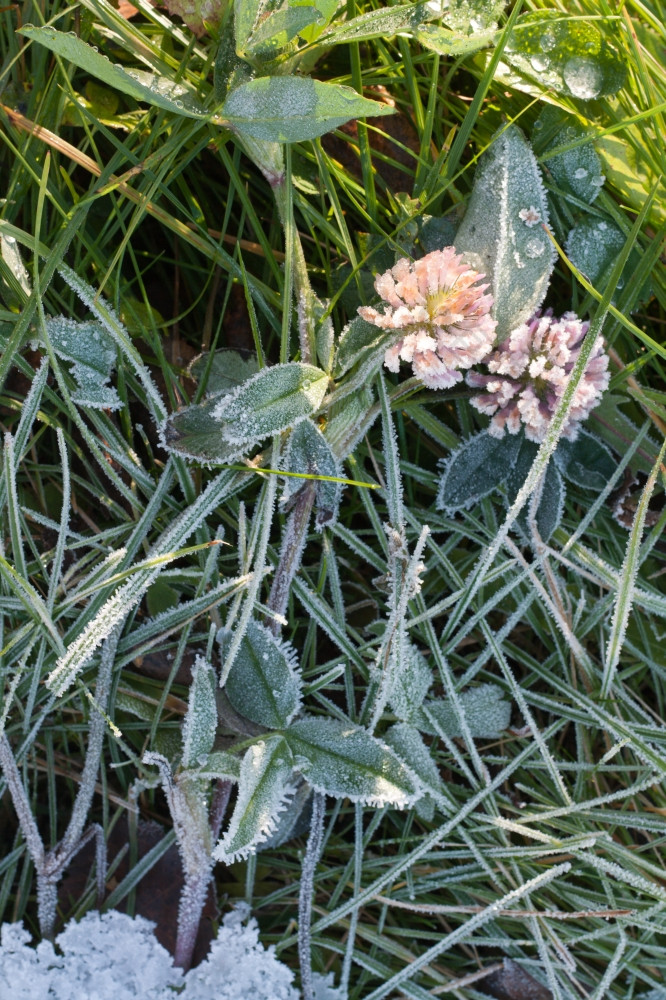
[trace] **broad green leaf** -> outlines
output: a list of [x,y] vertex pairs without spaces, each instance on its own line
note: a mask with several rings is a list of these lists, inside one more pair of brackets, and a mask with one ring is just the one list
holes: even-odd
[[[559,188],[570,192],[583,201],[590,204],[596,199],[605,181],[601,161],[593,145],[593,134],[573,118],[550,105],[546,106],[534,126],[535,134],[541,135],[540,130],[549,135],[555,134],[542,150],[542,162]],[[586,140],[583,144],[550,156],[551,151],[581,140]]]
[[328,376],[320,369],[304,363],[293,362],[264,368],[230,393],[217,400],[212,412],[214,417],[222,423],[222,435],[230,444],[257,441],[267,436],[287,430],[318,410],[323,400],[328,384]]
[[[496,29],[498,21],[506,5],[506,0],[440,0],[441,15],[446,25],[456,31],[469,34],[480,33],[490,29]],[[436,4],[432,4],[433,9]]]
[[234,34],[236,51],[240,56],[245,50],[247,41],[251,34],[258,19],[268,8],[267,0],[234,0]]
[[550,88],[579,99],[586,100],[616,93],[625,83],[626,68],[619,54],[607,41],[608,32],[600,30],[593,21],[576,18],[568,18],[556,11],[526,13],[519,18],[505,45],[504,56],[514,67],[534,78],[546,89]]
[[[341,477],[342,469],[324,435],[309,419],[300,422],[290,436],[283,465],[285,471],[332,477]],[[342,483],[321,480],[315,482],[315,526],[320,531],[326,526],[331,526],[336,522],[342,489]],[[283,502],[287,502],[303,488],[304,481],[294,477],[289,477],[284,479]]]
[[209,753],[196,769],[196,777],[201,779],[238,781],[240,777],[240,770],[241,762],[239,758],[230,753],[223,751],[214,751]]
[[323,17],[315,6],[288,6],[275,10],[262,20],[247,40],[245,51],[241,55],[255,55],[266,48],[270,50],[283,48],[292,39],[304,29],[314,24],[323,23]]
[[444,467],[437,497],[437,508],[453,511],[468,507],[493,491],[505,480],[517,458],[520,448],[521,440],[520,436],[507,434],[502,438],[492,437],[486,430],[473,436],[452,453]]
[[440,797],[442,784],[440,774],[420,733],[415,727],[401,722],[390,727],[384,735],[384,740],[395,752],[398,756],[418,777],[422,785],[431,794],[426,794],[415,803],[417,812],[422,819],[429,821],[433,820],[435,800]]
[[493,42],[495,35],[495,28],[484,30],[467,35],[454,30],[435,25],[422,25],[413,32],[415,40],[428,49],[444,56],[460,56],[475,52]]
[[345,42],[360,42],[375,38],[388,38],[400,32],[413,32],[425,21],[431,19],[433,15],[427,3],[412,3],[403,5],[389,6],[367,12],[349,20],[331,25],[317,40],[319,45],[335,45]]
[[486,274],[494,297],[493,314],[497,322],[496,338],[499,343],[515,328],[530,317],[540,305],[546,293],[555,258],[555,251],[543,228],[548,222],[546,195],[538,165],[530,147],[520,130],[513,124],[496,134],[489,149],[480,159],[471,196],[465,216],[455,239],[456,249],[469,259],[470,263]]
[[[565,495],[565,487],[555,462],[551,461],[547,466],[540,500],[536,513],[536,526],[542,540],[546,542],[560,523],[563,511]],[[515,435],[520,442],[520,449],[515,462],[507,477],[507,500],[510,506],[525,482],[539,450],[537,444],[526,439],[522,434]],[[516,523],[529,539],[530,536],[528,514],[529,504],[519,514]]]
[[[459,700],[471,735],[480,738],[497,738],[510,725],[511,705],[504,699],[502,690],[493,684],[484,684],[460,694]],[[437,727],[449,737],[462,737],[462,730],[455,710],[448,700],[430,700],[425,701],[418,723],[420,729],[433,735],[437,735]]]
[[222,437],[221,422],[213,415],[219,402],[219,395],[207,401],[187,407],[169,416],[161,430],[162,445],[165,449],[209,465],[231,463],[248,454],[252,447],[251,443],[231,444]]
[[342,461],[352,452],[358,442],[367,432],[377,414],[374,404],[373,389],[368,385],[360,385],[355,392],[349,394],[331,407],[324,434],[337,458]]
[[312,808],[312,789],[306,781],[295,776],[295,781],[293,794],[290,798],[288,808],[279,815],[274,831],[258,848],[263,851],[273,849],[298,836],[307,835],[311,824]]
[[207,758],[214,744],[218,718],[215,698],[216,682],[213,669],[202,656],[197,656],[194,664],[188,702],[188,710],[184,721],[182,734],[183,748],[183,765],[187,768],[196,767]]
[[61,32],[49,26],[37,27],[27,25],[18,31],[29,39],[33,40],[103,82],[140,102],[144,102],[182,116],[194,118],[207,118],[207,112],[193,100],[181,85],[134,70],[127,70],[111,61],[74,34]]
[[335,797],[344,797],[378,807],[391,805],[401,808],[409,805],[423,793],[420,784],[411,770],[405,766],[388,746],[359,727],[328,718],[304,718],[292,724],[284,734],[294,756],[295,767],[316,790]]
[[359,362],[365,362],[370,359],[375,359],[378,367],[382,362],[386,348],[392,343],[393,337],[385,331],[357,316],[344,328],[339,340],[334,363],[334,376],[337,380],[347,371]]
[[214,858],[227,864],[246,858],[275,831],[280,815],[287,806],[294,786],[290,782],[293,763],[291,752],[285,739],[280,734],[271,734],[249,747],[241,763],[236,804],[227,830],[212,853]]
[[[610,217],[587,216],[582,218],[569,233],[565,246],[566,251],[573,264],[581,271],[596,288],[603,288],[607,282],[618,255],[626,243],[626,236]],[[636,250],[631,251],[622,275],[617,282],[617,290],[622,291],[628,276],[630,280],[637,268],[640,258]],[[637,301],[645,301],[650,295],[649,279],[638,293]]]
[[300,708],[301,700],[301,685],[295,650],[291,645],[278,639],[262,624],[251,620],[235,658],[224,689],[234,709],[245,718],[269,729],[279,729],[288,725]]
[[254,138],[281,143],[303,141],[315,138],[355,118],[382,116],[393,113],[394,109],[387,105],[361,97],[352,88],[294,76],[260,77],[240,85],[228,95],[220,113],[232,130]]
[[410,722],[419,710],[425,697],[433,682],[432,672],[426,660],[416,647],[410,644],[407,648],[403,661],[403,668],[395,678],[389,696],[389,702],[393,711],[398,718],[406,722]]
[[200,355],[191,362],[189,369],[190,374],[200,383],[207,371],[208,373],[205,389],[205,393],[207,397],[226,393],[240,385],[257,373],[259,369],[257,357],[253,352],[242,352],[230,349],[221,349],[214,352],[212,356],[207,353]]
[[92,321],[79,322],[60,316],[46,319],[46,332],[55,353],[62,359],[72,363],[71,373],[78,384],[71,398],[80,405],[95,408],[119,409],[122,403],[115,389],[107,385],[116,363],[116,349],[114,341],[101,324]]
[[603,490],[612,477],[617,467],[617,461],[608,447],[601,441],[587,430],[581,429],[575,441],[561,439],[553,456],[559,470],[564,477],[582,488],[597,491]]

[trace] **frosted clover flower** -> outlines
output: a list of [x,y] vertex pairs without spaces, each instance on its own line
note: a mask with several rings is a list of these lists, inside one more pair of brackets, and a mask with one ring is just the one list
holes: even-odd
[[[486,361],[490,376],[471,371],[467,376],[467,383],[474,388],[482,388],[484,392],[471,398],[471,404],[481,412],[492,416],[488,432],[495,437],[502,438],[506,430],[515,435],[524,424],[526,438],[536,442],[542,441],[566,387],[571,372],[580,352],[580,346],[589,326],[589,322],[583,322],[572,312],[567,312],[558,321],[548,309],[542,316],[540,310],[527,322],[517,327]],[[602,338],[598,337],[584,373],[575,391],[570,411],[562,432],[564,437],[574,441],[580,424],[598,403],[609,382],[608,361]]]
[[449,388],[463,379],[459,369],[467,369],[484,358],[492,348],[496,323],[490,315],[493,298],[484,292],[488,285],[477,284],[484,276],[468,266],[452,246],[430,253],[414,262],[402,258],[392,268],[376,278],[375,289],[388,306],[383,313],[372,307],[360,307],[358,312],[364,320],[386,330],[403,331],[403,336],[385,352],[384,363],[390,371],[399,372],[400,360],[412,363],[414,373],[430,388],[439,389]]

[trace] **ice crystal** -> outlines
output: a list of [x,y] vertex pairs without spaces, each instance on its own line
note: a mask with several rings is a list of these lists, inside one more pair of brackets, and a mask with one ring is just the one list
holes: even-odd
[[[524,424],[526,438],[536,442],[542,441],[566,387],[571,372],[580,352],[580,346],[589,326],[589,322],[583,322],[572,312],[567,312],[559,319],[554,318],[550,309],[543,314],[539,311],[527,322],[517,327],[486,361],[490,376],[472,371],[467,376],[468,385],[485,390],[471,399],[472,405],[481,412],[492,416],[488,432],[495,437],[503,437],[506,430],[515,435]],[[608,361],[602,338],[598,337],[586,369],[575,391],[570,411],[562,432],[565,438],[575,440],[580,424],[598,403],[609,382]]]
[[531,228],[538,224],[542,219],[540,211],[535,206],[529,206],[531,207],[521,209],[518,214],[520,219],[530,228]]
[[432,252],[414,262],[404,258],[375,280],[375,289],[387,305],[383,313],[372,307],[360,307],[358,311],[364,320],[386,330],[405,332],[386,352],[384,363],[392,372],[398,372],[401,360],[412,363],[414,373],[430,388],[441,389],[449,388],[463,379],[459,369],[467,369],[484,358],[492,348],[496,323],[490,315],[493,298],[484,292],[488,285],[478,283],[484,276],[468,266],[452,246]]
[[62,954],[58,955],[49,942],[42,942],[35,948],[30,946],[30,933],[20,924],[3,924],[0,936],[0,996],[23,1000],[134,1000],[229,1000],[298,1000],[291,970],[276,958],[272,946],[266,949],[260,944],[257,920],[243,921],[245,915],[240,909],[226,915],[206,961],[183,976],[173,965],[172,957],[155,939],[152,922],[113,911],[102,915],[90,912],[78,923],[71,921],[56,940]]

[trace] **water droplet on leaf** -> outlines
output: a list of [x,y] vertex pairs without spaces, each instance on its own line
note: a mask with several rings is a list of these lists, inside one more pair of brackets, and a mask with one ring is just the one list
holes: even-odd
[[603,76],[601,68],[592,59],[581,57],[573,57],[568,60],[563,69],[563,78],[572,95],[581,99],[588,100],[598,96],[602,88]]

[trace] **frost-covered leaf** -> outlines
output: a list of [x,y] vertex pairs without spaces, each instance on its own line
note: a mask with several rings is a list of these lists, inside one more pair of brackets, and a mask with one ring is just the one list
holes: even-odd
[[197,655],[192,672],[192,681],[189,694],[187,714],[184,721],[182,734],[183,750],[183,763],[186,768],[195,767],[205,760],[213,747],[217,725],[217,712],[215,698],[216,682],[213,669],[202,656]]
[[433,681],[432,672],[425,658],[412,644],[406,646],[401,670],[395,678],[389,696],[389,703],[393,711],[398,718],[406,722],[411,721],[420,707]]
[[[608,217],[601,219],[597,216],[586,216],[571,230],[566,240],[565,249],[572,262],[588,279],[598,289],[603,289],[609,277],[618,255],[626,243],[625,233]],[[616,287],[618,292],[624,288],[627,277],[630,281],[641,259],[635,248],[630,254]],[[636,296],[635,302],[645,301],[650,296],[650,283],[649,278]]]
[[148,103],[178,115],[194,118],[204,118],[208,114],[181,86],[165,78],[160,78],[134,70],[127,70],[117,64],[112,64],[110,60],[73,33],[58,31],[50,26],[37,27],[26,25],[18,31],[28,38],[44,46],[55,54],[72,63],[96,78],[140,102]]
[[383,742],[372,736],[364,729],[329,718],[304,718],[294,723],[284,732],[294,755],[295,767],[316,790],[335,797],[345,797],[374,806],[393,805],[400,808],[408,805],[423,793],[416,777]]
[[[285,471],[315,475],[338,477],[342,476],[342,469],[324,435],[310,420],[304,420],[295,428],[290,437],[283,465]],[[315,526],[320,531],[326,526],[331,526],[336,522],[342,489],[341,483],[318,480],[315,486],[315,507],[316,511]],[[289,477],[284,480],[283,500],[287,501],[301,489],[304,481],[294,477]]]
[[431,821],[434,814],[435,800],[441,792],[441,780],[439,772],[419,731],[413,726],[403,723],[397,723],[389,728],[384,735],[384,741],[395,751],[398,756],[418,777],[424,789],[430,790],[415,804],[417,812],[421,818],[427,821]]
[[258,441],[267,436],[287,430],[315,412],[321,406],[328,384],[328,376],[321,369],[305,363],[293,362],[264,368],[230,393],[218,399],[212,411],[213,416],[221,423],[221,434],[230,444]]
[[337,380],[347,371],[358,363],[372,358],[376,358],[377,368],[381,365],[386,348],[390,345],[392,337],[385,331],[357,316],[343,329],[336,352],[334,367],[334,375]]
[[14,237],[0,234],[0,256],[6,268],[6,282],[3,278],[3,272],[4,268],[0,268],[0,288],[3,284],[8,286],[8,302],[10,306],[23,304],[24,298],[30,295],[31,291],[30,279],[26,268],[23,262],[17,241]]
[[600,491],[604,489],[617,468],[617,462],[609,448],[594,435],[585,429],[581,429],[575,441],[561,439],[553,456],[560,473],[568,480],[585,489]]
[[352,452],[358,442],[368,430],[374,418],[372,414],[374,402],[374,397],[372,387],[368,385],[361,385],[357,391],[346,396],[336,404],[331,407],[324,433],[334,453],[338,459],[343,460]]
[[626,70],[624,63],[616,50],[608,44],[606,32],[602,32],[593,21],[580,18],[567,19],[558,11],[525,13],[518,20],[505,45],[504,58],[522,72],[537,79],[545,89],[550,88],[579,99],[587,100],[616,93],[624,85]]
[[221,24],[227,8],[227,0],[165,0],[166,7],[170,14],[179,16],[190,29],[198,36],[203,35],[208,28],[218,28]]
[[[543,148],[545,168],[549,171],[558,187],[573,194],[590,205],[597,197],[605,181],[601,161],[593,145],[593,134],[573,118],[550,105],[546,105],[535,125],[535,130],[543,130],[542,134],[555,135]],[[549,155],[549,151],[585,139],[583,144],[554,155]]]
[[200,779],[216,780],[220,779],[234,781],[239,781],[241,760],[232,754],[224,751],[213,751],[207,755],[197,768],[194,777]]
[[[536,514],[536,526],[542,540],[546,542],[560,523],[564,507],[565,487],[555,462],[550,461],[546,469],[544,483]],[[527,478],[538,451],[538,445],[528,440],[521,434],[516,436],[520,442],[520,450],[513,466],[507,478],[507,503],[512,504]],[[520,512],[516,522],[529,539],[530,535],[528,521],[529,503]]]
[[[471,735],[480,738],[496,738],[510,725],[511,704],[504,700],[503,691],[494,684],[484,684],[460,694],[459,700]],[[449,701],[429,699],[424,702],[423,710],[418,723],[420,729],[432,735],[437,735],[437,730],[427,716],[431,716],[440,730],[450,737],[462,737],[462,731],[455,709]]]
[[248,454],[253,447],[253,443],[231,444],[222,437],[221,422],[213,415],[219,402],[219,395],[202,403],[186,407],[169,416],[162,428],[162,441],[164,448],[205,464],[221,464],[230,463]]
[[273,849],[294,838],[308,833],[311,824],[312,810],[312,790],[309,784],[304,780],[295,776],[294,791],[289,803],[289,808],[279,815],[274,832],[259,846],[261,850]]
[[470,264],[486,274],[494,297],[493,314],[497,321],[496,338],[498,343],[535,312],[545,297],[555,258],[555,251],[541,225],[548,223],[546,196],[539,168],[531,148],[516,125],[509,125],[496,135],[489,149],[480,159],[466,213],[455,239],[455,248],[466,256]]
[[388,105],[361,97],[352,88],[295,76],[260,77],[240,85],[227,96],[221,114],[231,129],[242,135],[275,142],[296,142],[315,138],[355,118],[382,116],[393,113],[393,108]]
[[207,353],[200,355],[192,361],[189,367],[189,373],[200,383],[208,371],[205,389],[205,393],[207,397],[229,392],[246,381],[258,372],[259,368],[257,357],[253,352],[228,349],[221,349],[214,352],[212,356]]
[[251,621],[244,636],[225,685],[225,691],[233,707],[245,718],[269,729],[280,729],[288,724],[300,708],[301,700],[301,685],[295,650],[290,644],[277,638],[263,625],[255,621]]
[[504,481],[516,460],[520,447],[520,437],[513,435],[506,435],[502,438],[494,438],[488,432],[484,431],[473,436],[451,454],[444,467],[437,497],[437,508],[453,511],[468,507],[490,493]]
[[234,810],[227,830],[213,852],[214,858],[227,864],[247,857],[276,830],[279,817],[291,796],[293,786],[290,782],[293,764],[292,755],[286,740],[280,734],[271,734],[249,747],[241,764],[237,798]]
[[71,373],[78,384],[71,398],[81,406],[116,409],[121,407],[121,401],[115,389],[107,385],[116,362],[116,348],[113,340],[100,324],[92,321],[80,322],[60,316],[46,319],[46,332],[55,353],[64,360],[72,363]]

